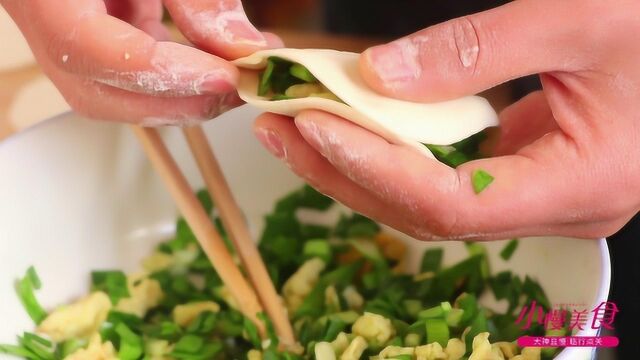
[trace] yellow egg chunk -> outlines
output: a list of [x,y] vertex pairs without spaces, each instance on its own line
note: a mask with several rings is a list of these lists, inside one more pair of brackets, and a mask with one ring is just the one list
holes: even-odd
[[365,339],[361,336],[356,336],[342,354],[340,358],[342,360],[359,360],[363,352],[367,349],[368,345]]
[[94,334],[91,339],[87,347],[79,349],[71,354],[65,357],[64,360],[118,360],[118,358],[114,348],[111,342],[104,342],[103,344],[99,334]]
[[145,316],[148,310],[158,305],[164,296],[160,284],[157,280],[146,278],[140,278],[140,276],[131,275],[127,277],[130,297],[121,299],[116,306],[116,310],[135,315],[142,318]]
[[292,85],[285,91],[285,95],[289,97],[296,98],[302,98],[307,97],[315,93],[321,93],[325,90],[320,84],[306,83],[304,84]]
[[49,314],[38,328],[38,332],[48,335],[53,341],[58,342],[76,338],[88,338],[99,330],[101,324],[105,321],[112,306],[109,297],[103,292],[95,292],[69,305],[61,307]]
[[167,340],[149,339],[145,343],[145,360],[169,360],[174,359],[167,355],[173,350],[173,346]]
[[318,360],[336,360],[336,355],[330,343],[326,342],[319,342],[315,345],[314,350],[315,359]]
[[216,313],[220,311],[220,305],[212,301],[203,301],[201,302],[195,302],[176,306],[173,310],[173,318],[175,323],[184,328],[188,326],[200,315],[205,312],[211,312]]
[[362,316],[358,318],[352,327],[352,330],[355,335],[361,336],[374,346],[382,345],[388,341],[395,334],[395,330],[390,320],[378,314],[365,312]]
[[283,287],[283,293],[285,302],[288,309],[293,314],[301,304],[306,296],[310,293],[317,282],[321,273],[324,269],[326,265],[324,261],[319,258],[314,258],[305,262],[285,283]]
[[429,344],[417,347],[416,346],[415,354],[417,360],[442,360],[447,359],[447,355],[440,344],[436,342]]

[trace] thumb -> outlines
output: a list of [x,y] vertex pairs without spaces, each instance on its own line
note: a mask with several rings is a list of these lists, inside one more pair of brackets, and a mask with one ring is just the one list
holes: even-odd
[[[413,101],[440,101],[476,93],[511,79],[531,74],[552,71],[575,71],[581,66],[580,60],[589,57],[575,54],[585,30],[589,25],[590,10],[573,1],[536,0],[517,0],[504,6],[439,24],[387,44],[371,48],[364,52],[360,60],[360,67],[363,78],[372,88],[385,95]],[[588,48],[587,44],[581,48]]]
[[248,55],[258,50],[282,46],[281,40],[272,34],[262,33],[252,25],[244,11],[241,0],[164,0],[165,5],[179,29],[191,42],[201,49],[227,59],[233,59]]

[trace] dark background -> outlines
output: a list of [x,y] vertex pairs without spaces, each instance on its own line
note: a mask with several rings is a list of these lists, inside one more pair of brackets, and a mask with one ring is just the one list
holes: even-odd
[[[387,39],[396,38],[453,18],[492,8],[508,2],[497,0],[354,0],[243,0],[250,18],[259,26],[273,28],[286,28],[305,31],[320,31],[344,35],[357,35]],[[627,226],[608,240],[611,253],[613,277],[610,300],[616,302],[620,311],[616,316],[615,331],[620,340],[620,345],[616,350],[618,359],[640,359],[640,340],[637,335],[640,324],[640,215],[637,215]],[[510,82],[511,101],[515,101],[530,92],[541,87],[536,75]],[[616,355],[609,353],[598,358],[610,358]]]

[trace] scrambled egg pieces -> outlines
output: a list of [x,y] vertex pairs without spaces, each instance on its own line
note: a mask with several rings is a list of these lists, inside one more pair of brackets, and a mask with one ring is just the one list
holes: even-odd
[[[353,325],[353,335],[348,335],[341,332],[333,342],[318,342],[314,348],[315,360],[358,360],[367,348],[371,346],[375,348],[378,344],[386,342],[393,336],[395,331],[388,319],[376,314],[365,313]],[[387,346],[376,356],[370,357],[375,360],[392,359],[408,354],[414,360],[461,360],[467,350],[464,341],[465,333],[461,339],[455,338],[449,339],[446,348],[436,342],[425,345],[413,347]],[[519,355],[518,348],[514,343],[502,342],[491,344],[489,340],[490,333],[484,332],[475,336],[472,345],[472,352],[468,360],[541,360],[541,348],[524,348]]]
[[182,327],[187,327],[200,315],[205,312],[211,312],[216,313],[220,311],[220,307],[217,303],[210,301],[203,301],[201,302],[197,302],[176,306],[173,310],[173,314],[172,312],[174,322]]
[[319,258],[314,258],[305,262],[285,283],[283,287],[283,293],[286,306],[290,313],[294,313],[302,303],[306,297],[313,289],[326,265],[324,261]]
[[142,275],[132,275],[127,277],[128,286],[130,297],[121,299],[116,306],[116,310],[127,313],[133,314],[139,317],[143,318],[146,314],[148,310],[158,305],[164,296],[160,284],[157,280],[146,278]]
[[60,342],[76,338],[88,338],[99,330],[101,324],[105,321],[112,306],[108,295],[103,292],[95,292],[69,305],[64,306],[57,309],[47,316],[38,328],[38,332],[48,335],[54,342]]
[[365,312],[363,316],[359,317],[353,325],[352,330],[355,335],[362,336],[369,343],[374,346],[382,345],[392,338],[395,334],[395,330],[390,320],[380,315],[371,313]]
[[[148,310],[158,305],[164,295],[159,283],[155,280],[146,278],[142,275],[131,275],[127,279],[130,297],[121,299],[114,308],[107,293],[99,291],[93,293],[71,304],[59,308],[50,313],[43,321],[38,328],[38,332],[46,335],[57,343],[73,339],[90,339],[88,346],[67,356],[65,360],[118,360],[113,345],[109,342],[102,343],[98,332],[102,324],[107,318],[109,311],[113,309],[122,312],[133,314],[139,317],[144,317]],[[176,322],[180,324],[190,322],[203,311],[219,311],[219,306],[213,302],[209,304],[193,304],[178,306],[175,310]]]

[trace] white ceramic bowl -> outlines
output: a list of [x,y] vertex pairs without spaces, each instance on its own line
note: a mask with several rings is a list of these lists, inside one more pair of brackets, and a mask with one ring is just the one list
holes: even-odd
[[[14,342],[16,334],[33,326],[14,294],[13,283],[31,265],[36,266],[44,285],[38,296],[47,308],[72,300],[88,290],[88,273],[93,269],[116,268],[135,270],[141,258],[150,251],[154,243],[172,233],[177,211],[127,126],[89,121],[65,114],[0,143],[0,320],[0,343]],[[539,238],[523,240],[510,262],[506,263],[497,255],[504,242],[488,243],[493,270],[512,269],[515,273],[531,275],[539,280],[553,304],[579,303],[591,308],[607,298],[610,280],[610,263],[605,240],[596,241],[560,238]],[[303,183],[282,164],[267,154],[252,136],[251,125],[258,111],[245,105],[204,126],[239,202],[245,211],[254,235],[262,228],[262,216],[270,210],[275,200]],[[202,182],[178,129],[164,129],[164,136],[168,145],[194,187],[202,187]],[[451,263],[467,256],[464,247],[457,242],[425,243],[406,238],[414,249],[445,246],[445,263]],[[591,349],[566,349],[556,359],[581,359],[590,357]],[[415,265],[423,251],[410,251]],[[580,335],[595,335],[595,330],[587,330]],[[488,305],[500,306],[487,298]]]

